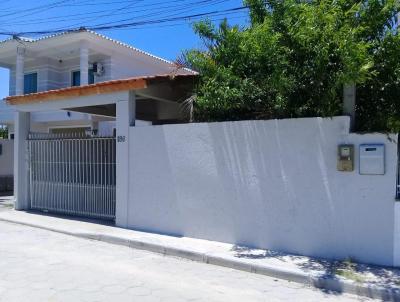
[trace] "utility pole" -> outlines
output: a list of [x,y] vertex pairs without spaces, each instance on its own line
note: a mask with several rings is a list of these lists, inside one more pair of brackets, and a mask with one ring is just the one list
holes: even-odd
[[355,125],[356,105],[356,85],[354,84],[348,84],[344,86],[343,91],[343,114],[349,116],[350,116],[350,131],[354,130]]

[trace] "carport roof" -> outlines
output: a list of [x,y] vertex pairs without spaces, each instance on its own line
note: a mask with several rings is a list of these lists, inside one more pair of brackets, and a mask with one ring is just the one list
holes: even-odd
[[46,91],[23,95],[5,97],[6,102],[10,105],[19,105],[33,103],[41,103],[45,101],[53,101],[70,98],[93,95],[104,94],[122,91],[144,89],[155,83],[162,82],[174,82],[184,78],[187,79],[192,78],[196,78],[197,74],[180,74],[176,75],[166,74],[161,75],[143,76],[124,79],[107,81],[89,85],[72,87]]

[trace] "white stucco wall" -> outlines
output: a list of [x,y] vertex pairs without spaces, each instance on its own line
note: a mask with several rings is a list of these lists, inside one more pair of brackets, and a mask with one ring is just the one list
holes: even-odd
[[13,171],[14,165],[13,167],[14,160],[13,162],[14,152],[14,142],[15,141],[11,140],[0,139],[0,145],[2,145],[2,153],[0,156],[0,176],[11,176],[13,175]]
[[400,201],[397,201],[395,205],[395,222],[394,241],[394,266],[400,267]]
[[[101,55],[92,55],[90,58],[90,63],[98,62],[103,64],[104,69],[104,73],[100,76],[95,75],[95,83],[116,79],[122,79],[131,77],[153,75],[170,73],[176,70],[174,66],[168,65],[158,60],[146,56],[145,59],[129,50],[126,54],[116,53],[111,56]],[[24,74],[34,73],[38,73],[38,91],[44,91],[63,88],[71,86],[72,80],[72,72],[80,69],[79,57],[75,57],[62,60],[48,59],[39,58],[25,62]],[[9,95],[15,95],[16,87],[15,75],[16,76],[15,68],[10,68]],[[59,56],[62,57],[62,49]]]
[[[72,81],[72,72],[80,69],[79,61],[79,57],[76,57],[61,61],[50,59],[37,59],[33,61],[27,62],[24,71],[25,74],[34,73],[38,73],[38,91],[44,91],[63,88],[67,87],[71,87]],[[109,58],[103,58],[99,59],[93,58],[91,62],[97,61],[101,62],[105,62],[105,72],[101,77],[95,76],[95,83],[110,80],[111,71],[109,63]],[[10,71],[10,95],[15,95],[15,70],[13,67]]]
[[[114,129],[116,129],[116,122],[114,121],[105,121],[99,123],[99,134],[102,136],[113,136],[114,134]],[[140,120],[136,120],[135,123],[136,127],[151,126],[152,124],[152,122]]]
[[111,58],[111,79],[122,79],[131,77],[142,76],[154,75],[165,74],[170,73],[174,71],[174,67],[161,62],[155,59],[146,58],[146,60],[141,60],[132,56],[129,57],[125,56],[115,56]]
[[[338,259],[351,257],[359,261],[387,265],[394,265],[395,200],[394,202],[397,146],[382,134],[349,134],[349,117],[337,117],[332,119],[311,118],[301,119],[172,125],[130,128],[129,147],[129,186],[128,221],[129,227],[134,229],[214,240],[300,254]],[[384,176],[358,175],[358,146],[362,143],[384,143],[386,147],[386,172]],[[338,172],[336,168],[337,158],[337,145],[344,143],[355,143],[355,172]]]

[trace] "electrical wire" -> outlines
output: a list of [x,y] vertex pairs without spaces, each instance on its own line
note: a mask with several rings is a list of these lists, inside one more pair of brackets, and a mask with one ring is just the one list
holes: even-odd
[[43,12],[44,11],[55,8],[60,7],[60,5],[71,1],[76,1],[74,0],[60,0],[62,1],[58,1],[48,4],[35,7],[29,9],[19,10],[4,14],[0,15],[0,19],[2,17],[16,15],[23,13],[32,12],[29,14],[27,14],[19,16],[20,17],[28,16],[28,15],[37,13],[37,11]]
[[[24,20],[24,21],[15,22],[15,17],[12,21],[12,23],[6,23],[12,20],[2,20],[1,23],[8,26],[23,25],[36,25],[50,22],[55,23],[74,21],[78,20],[82,22],[94,18],[98,18],[102,17],[98,14],[104,14],[109,13],[110,9],[105,10],[101,10],[82,13],[78,13],[66,15],[50,17],[45,18],[45,21],[43,18],[33,19]],[[156,13],[158,15],[160,10],[169,9],[169,11],[176,11],[186,6],[195,7],[196,5],[191,2],[185,2],[188,0],[174,0],[168,2],[168,5],[161,5],[166,3],[164,2],[160,2],[152,3],[144,5],[138,5],[133,9],[126,9],[122,12],[119,12],[118,15],[127,15],[135,13],[144,12],[150,12],[153,17]],[[222,2],[227,2],[230,0],[225,0]],[[171,3],[176,3],[178,4],[171,5]],[[131,0],[126,2],[132,2]],[[157,6],[154,9],[153,6]],[[136,2],[137,0],[132,1]],[[135,18],[138,16],[134,16]]]
[[[189,3],[179,6],[167,6],[165,10],[154,10],[150,13],[144,14],[137,16],[132,16],[129,18],[122,21],[116,21],[108,22],[101,25],[109,25],[122,22],[127,21],[134,19],[139,20],[149,17],[162,16],[163,18],[176,16],[182,13],[187,13],[191,11],[199,9],[210,4],[226,2],[228,0],[203,0]],[[71,27],[78,26],[88,27],[92,26],[88,24],[82,25],[82,23],[78,23],[69,26]],[[109,17],[114,15],[108,14],[110,15],[103,15],[103,17]],[[142,10],[145,11],[149,10]]]
[[[98,31],[110,30],[128,28],[132,28],[145,25],[150,25],[168,23],[176,21],[188,21],[199,18],[204,17],[214,17],[217,15],[223,14],[227,15],[234,12],[239,11],[247,10],[249,6],[239,6],[241,7],[229,8],[231,9],[218,10],[188,15],[171,17],[156,19],[145,20],[133,22],[128,22],[124,23],[124,21],[129,21],[130,19],[119,20],[112,22],[100,23],[86,28],[91,30]],[[81,28],[56,28],[58,29],[46,30],[31,31],[19,32],[0,32],[0,35],[12,36],[19,35],[30,36],[34,35],[38,35],[55,34],[68,31],[77,31]]]

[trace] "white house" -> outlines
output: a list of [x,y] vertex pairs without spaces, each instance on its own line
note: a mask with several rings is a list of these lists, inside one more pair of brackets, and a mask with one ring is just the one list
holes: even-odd
[[[189,118],[189,113],[179,103],[189,97],[197,76],[190,70],[177,68],[174,64],[89,31],[82,30],[44,38],[35,41],[9,40],[0,45],[0,63],[11,68],[11,96],[5,99],[15,110],[15,140],[14,165],[16,210],[32,209],[115,220],[117,226],[147,231],[228,242],[234,244],[333,259],[351,258],[363,262],[400,267],[400,210],[399,193],[398,135],[358,134],[350,132],[350,117],[319,118],[191,124],[176,124]],[[116,135],[101,137],[79,133],[36,133],[33,123],[38,112],[60,110],[115,119]],[[138,127],[138,120],[146,121],[148,126]]]
[[[129,154],[128,133],[129,127],[176,122],[187,119],[188,113],[183,110],[180,102],[189,97],[196,75],[193,71],[178,67],[173,63],[91,31],[81,29],[33,40],[15,38],[0,42],[0,66],[10,68],[10,96],[6,98],[7,104],[15,110],[14,125],[15,144],[14,161],[14,184],[17,209],[34,209],[103,218],[116,219],[117,225],[126,225],[127,181]],[[94,136],[81,130],[95,125],[102,135]],[[66,127],[71,127],[72,131],[65,131]],[[9,117],[7,123],[13,123]],[[57,131],[61,127],[65,129]]]
[[[190,76],[195,74],[189,70],[179,69],[173,63],[91,31],[81,30],[46,37],[35,40],[17,37],[0,42],[0,66],[10,70],[9,91],[9,96],[30,95],[39,95],[73,87],[78,87],[108,82],[112,80],[157,75],[176,75],[185,74]],[[99,106],[90,106],[83,109],[78,103],[76,108],[57,108],[53,109],[44,105],[41,111],[33,112],[30,116],[30,132],[66,135],[70,133],[94,133],[99,136],[115,136],[116,130],[116,113],[115,104],[103,104]],[[138,100],[136,125],[141,126],[181,119],[180,107],[177,103],[157,97],[152,99],[144,96]],[[4,100],[0,100],[0,125],[7,125],[9,132],[9,138],[13,140],[15,129],[15,107],[6,104]],[[9,167],[2,168],[8,171]],[[12,161],[7,163],[12,166]]]
[[[130,46],[108,38],[93,32],[83,30],[78,32],[70,32],[34,40],[23,38],[14,38],[0,42],[0,67],[8,68],[10,72],[9,96],[41,92],[69,87],[92,84],[131,77],[175,73],[177,65]],[[43,132],[56,133],[72,131],[99,130],[101,134],[109,134],[115,127],[115,123],[108,123],[116,118],[108,116],[104,116],[101,111],[95,114],[78,112],[71,110],[62,112],[48,111],[33,114],[31,120],[32,125],[31,130],[37,132]],[[0,101],[0,124],[8,125],[11,136],[14,131],[14,116],[13,109],[5,105],[3,101]],[[156,117],[146,117],[147,122],[151,122]],[[188,71],[180,70],[179,73],[191,73]]]

